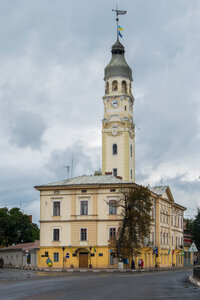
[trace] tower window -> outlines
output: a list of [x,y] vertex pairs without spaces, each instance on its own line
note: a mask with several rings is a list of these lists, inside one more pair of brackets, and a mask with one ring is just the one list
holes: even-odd
[[112,82],[112,91],[117,91],[118,89],[118,82],[116,80]]
[[132,158],[133,153],[132,152],[132,145],[131,143],[130,150],[130,155]]
[[125,106],[125,112],[126,110],[126,104]]
[[131,178],[132,180],[132,168],[130,171]]
[[126,81],[122,81],[122,93],[127,93],[127,85]]
[[113,152],[112,150],[113,154],[113,155],[117,155],[117,144],[113,144]]
[[117,177],[117,168],[114,168],[113,171],[113,176]]
[[110,83],[106,82],[105,94],[108,94],[109,92],[109,84]]

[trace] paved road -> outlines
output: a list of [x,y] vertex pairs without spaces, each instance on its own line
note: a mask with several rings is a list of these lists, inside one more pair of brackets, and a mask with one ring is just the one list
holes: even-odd
[[187,278],[193,272],[190,270],[179,270],[171,271],[128,274],[129,273],[94,273],[50,273],[19,270],[6,270],[0,270],[0,300],[47,300],[82,299],[108,300],[117,299],[151,300],[174,299],[185,299],[200,300],[200,289],[188,282]]

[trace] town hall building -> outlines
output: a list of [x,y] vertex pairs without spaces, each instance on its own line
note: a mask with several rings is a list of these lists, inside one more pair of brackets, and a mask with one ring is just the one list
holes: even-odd
[[[132,92],[132,71],[125,58],[125,48],[117,39],[111,50],[112,55],[109,63],[106,67],[104,76],[105,86],[105,92],[103,96],[104,114],[102,122],[102,173],[94,175],[85,175],[44,185],[35,186],[36,190],[40,191],[40,248],[38,254],[38,267],[54,268],[117,268],[118,261],[109,245],[109,240],[116,236],[121,218],[120,208],[115,204],[120,200],[122,188],[133,188],[138,185],[135,182],[135,137],[133,113],[134,99]],[[150,236],[146,240],[139,257],[134,257],[136,264],[138,259],[143,259],[145,268],[155,267],[183,266],[183,215],[185,208],[175,202],[172,194],[168,185],[151,188],[151,199],[153,204],[151,214],[152,219]]]

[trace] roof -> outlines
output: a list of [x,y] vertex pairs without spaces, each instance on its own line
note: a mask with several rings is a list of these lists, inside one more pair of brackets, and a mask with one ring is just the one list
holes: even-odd
[[126,184],[130,184],[130,182],[123,180],[111,175],[83,175],[81,176],[72,178],[64,180],[51,183],[45,184],[39,186],[35,186],[35,188],[43,187],[47,187],[66,186],[85,185],[101,185],[118,184],[122,184],[122,183]]
[[155,193],[159,195],[163,195],[166,191],[168,187],[167,185],[163,186],[159,186],[151,187],[150,190]]
[[105,69],[105,73],[104,80],[108,79],[110,77],[120,76],[129,78],[132,82],[132,70],[127,63],[124,56],[124,47],[118,40],[112,47],[112,57],[109,63],[106,67]]
[[0,251],[11,250],[24,250],[39,249],[40,243],[40,241],[38,240],[33,241],[35,242],[26,243],[18,244],[16,245],[3,248],[0,249]]

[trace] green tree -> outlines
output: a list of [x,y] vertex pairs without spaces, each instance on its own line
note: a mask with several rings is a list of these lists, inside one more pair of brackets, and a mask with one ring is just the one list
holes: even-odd
[[194,220],[193,220],[191,228],[191,232],[194,238],[195,242],[196,245],[199,251],[200,251],[200,208],[198,208],[197,211],[197,215],[196,215]]
[[122,217],[118,231],[117,237],[110,242],[110,246],[116,250],[118,257],[130,257],[133,255],[139,255],[140,251],[145,239],[149,236],[150,231],[151,219],[150,213],[152,206],[152,202],[150,198],[150,192],[148,188],[141,186],[135,186],[137,187],[126,189],[121,189],[121,198],[118,203],[116,207],[121,207],[122,211],[121,215]]
[[3,245],[10,245],[14,243],[16,244],[21,243],[31,242],[35,240],[35,239],[39,239],[39,229],[37,225],[31,222],[29,216],[21,212],[20,209],[16,207],[9,210],[5,208],[0,209],[0,244]]
[[4,208],[0,208],[0,245],[9,245],[10,243],[10,238],[12,235],[12,225],[10,217],[8,213],[8,210],[5,206]]

